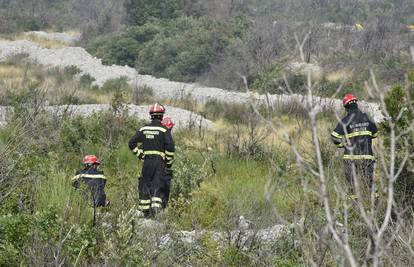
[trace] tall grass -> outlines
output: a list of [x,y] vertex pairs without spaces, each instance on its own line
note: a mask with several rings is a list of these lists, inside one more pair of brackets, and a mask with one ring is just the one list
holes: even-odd
[[58,40],[54,40],[43,38],[34,34],[16,33],[14,34],[4,34],[0,35],[0,40],[10,40],[8,41],[26,40],[35,43],[41,47],[51,49],[57,49],[67,47],[69,45],[64,42]]

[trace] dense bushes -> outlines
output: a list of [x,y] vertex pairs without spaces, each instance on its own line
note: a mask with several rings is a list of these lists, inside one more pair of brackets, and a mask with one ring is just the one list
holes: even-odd
[[[396,6],[384,1],[376,1],[365,4],[333,1],[255,1],[191,1],[185,0],[151,1],[147,0],[101,1],[88,1],[78,0],[49,2],[44,0],[31,3],[30,9],[21,0],[1,4],[0,11],[0,31],[10,31],[51,28],[59,29],[77,26],[83,30],[82,43],[93,54],[103,59],[103,63],[134,66],[142,73],[182,81],[197,81],[206,85],[235,90],[245,89],[240,75],[246,76],[251,90],[262,92],[279,93],[285,63],[298,61],[295,34],[301,39],[308,31],[311,35],[304,47],[307,62],[320,65],[329,72],[333,64],[340,68],[355,69],[354,79],[363,76],[368,64],[379,73],[378,80],[387,84],[402,80],[407,64],[405,52],[409,49],[411,34],[407,26],[411,23],[414,6],[410,0],[401,0]],[[289,72],[286,77],[299,86],[292,86],[295,92],[302,93],[303,74]],[[352,27],[357,23],[361,23],[364,29],[358,32]]]
[[197,19],[186,17],[180,17],[167,23],[160,21],[149,22],[144,25],[131,27],[114,37],[107,37],[95,40],[87,46],[88,51],[101,58],[105,64],[117,64],[135,66],[142,74],[151,74],[160,77],[165,77],[176,80],[185,81],[191,81],[206,70],[210,64],[216,61],[220,53],[230,40],[232,33],[228,26],[218,22],[212,22],[206,19]]
[[149,21],[158,19],[165,20],[176,18],[178,16],[183,13],[185,0],[126,0],[124,4],[127,14],[127,22],[131,25],[143,25]]
[[17,0],[12,1],[0,1],[0,33],[10,33],[24,31],[52,29],[57,31],[77,29],[81,29],[91,37],[111,32],[119,28],[123,19],[124,13],[122,6],[123,1],[113,0],[103,2],[95,0],[88,1],[78,0],[56,0],[52,1],[44,0],[33,1]]
[[[404,158],[407,153],[411,153],[414,147],[414,136],[412,131],[410,128],[412,124],[414,111],[412,108],[412,104],[414,101],[414,71],[408,74],[407,88],[401,85],[394,85],[388,93],[385,99],[386,108],[391,118],[388,118],[395,124],[394,129],[397,136],[401,135],[401,139],[397,140],[396,149],[396,162],[404,162]],[[412,170],[414,163],[411,157],[409,157],[399,177],[396,182],[396,198],[398,201],[398,205],[397,210],[401,212],[403,211],[411,213],[413,208],[414,202],[413,194],[414,182],[412,178]],[[388,134],[390,133],[390,128],[386,123],[383,127],[383,131]],[[390,137],[384,141],[389,148],[391,141]]]

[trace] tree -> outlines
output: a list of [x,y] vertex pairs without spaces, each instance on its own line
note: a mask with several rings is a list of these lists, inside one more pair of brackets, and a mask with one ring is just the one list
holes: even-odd
[[127,13],[127,22],[131,25],[143,25],[149,21],[153,19],[169,20],[178,17],[182,12],[184,8],[184,0],[126,0],[124,5]]

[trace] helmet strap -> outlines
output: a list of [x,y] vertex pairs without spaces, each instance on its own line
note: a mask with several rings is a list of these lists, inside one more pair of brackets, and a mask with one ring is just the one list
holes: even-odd
[[89,163],[85,163],[84,166],[84,170],[89,170],[92,166],[93,165]]
[[353,111],[358,109],[358,105],[356,101],[352,101],[352,102],[346,105],[345,108],[347,112]]
[[163,114],[151,114],[151,120],[160,120],[161,121],[163,117]]

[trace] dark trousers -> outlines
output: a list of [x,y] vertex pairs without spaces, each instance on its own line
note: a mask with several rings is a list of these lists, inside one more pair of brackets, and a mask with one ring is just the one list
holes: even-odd
[[163,181],[161,189],[161,197],[163,201],[163,203],[162,205],[164,209],[167,207],[169,199],[170,191],[172,176],[172,172],[166,170],[163,177]]
[[150,156],[146,155],[145,157],[141,176],[139,180],[139,208],[145,213],[143,214],[147,214],[152,210],[150,209],[156,210],[162,208],[162,194],[161,190],[163,183],[162,183],[165,168],[165,164],[163,159],[159,156]]
[[106,195],[104,189],[104,188],[106,184],[106,180],[104,179],[99,179],[83,178],[83,182],[87,185],[91,192],[91,196],[92,202],[95,207],[104,207],[106,203]]
[[[371,160],[344,160],[344,164],[345,176],[347,180],[351,194],[355,194],[355,186],[354,184],[355,178],[357,179],[359,185],[363,192],[372,192],[373,188],[373,183],[374,165],[375,161]],[[356,173],[356,178],[354,175]]]

